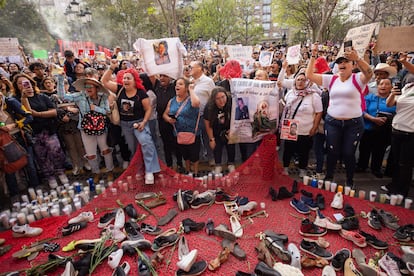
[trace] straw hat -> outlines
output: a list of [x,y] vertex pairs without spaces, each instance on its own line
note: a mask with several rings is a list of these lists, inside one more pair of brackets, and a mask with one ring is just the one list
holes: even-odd
[[84,86],[86,81],[93,83],[93,84],[99,88],[97,88],[98,92],[107,93],[109,93],[109,91],[105,88],[103,86],[101,82],[93,78],[81,78],[74,82],[73,85],[76,89],[78,91],[83,91],[85,90]]
[[388,78],[392,78],[393,77],[397,74],[397,70],[393,67],[385,63],[378,63],[375,68],[374,70],[374,74],[376,71],[380,71],[387,72],[388,74]]

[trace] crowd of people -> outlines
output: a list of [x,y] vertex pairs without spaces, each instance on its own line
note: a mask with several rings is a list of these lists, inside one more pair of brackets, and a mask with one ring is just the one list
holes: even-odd
[[[22,172],[6,173],[5,179],[10,197],[16,199],[19,194],[16,174],[25,177],[29,186],[34,188],[46,182],[51,188],[70,182],[65,173],[66,163],[70,163],[74,176],[82,173],[84,169],[93,171],[95,183],[105,176],[108,181],[113,181],[113,170],[116,165],[126,168],[138,145],[142,148],[145,170],[145,184],[154,184],[154,174],[160,171],[159,156],[162,156],[166,165],[182,173],[199,175],[199,160],[208,161],[218,174],[225,169],[233,172],[236,163],[235,154],[238,145],[243,162],[254,152],[260,142],[233,144],[228,143],[233,101],[230,90],[231,78],[246,78],[278,82],[280,102],[267,104],[280,106],[280,122],[290,120],[295,128],[294,139],[285,139],[283,157],[284,174],[288,174],[292,158],[297,157],[301,176],[305,176],[311,149],[315,152],[317,177],[332,181],[338,160],[346,167],[346,185],[353,186],[354,173],[369,169],[376,177],[391,176],[393,182],[381,189],[407,197],[412,177],[414,142],[414,66],[404,53],[392,53],[376,55],[369,49],[362,58],[354,49],[338,56],[338,47],[328,44],[322,45],[302,46],[301,61],[296,65],[288,64],[284,56],[285,48],[280,45],[262,46],[263,50],[275,52],[270,66],[262,66],[259,60],[259,52],[254,49],[252,68],[243,68],[236,60],[228,60],[224,52],[218,50],[192,49],[184,60],[185,66],[181,77],[175,79],[167,75],[149,75],[141,69],[139,58],[117,60],[118,49],[108,61],[90,60],[86,62],[69,50],[64,51],[65,60],[62,69],[52,61],[36,61],[22,65],[17,63],[1,63],[0,123],[27,151],[28,161]],[[235,120],[249,120],[249,113],[243,98],[236,98]],[[91,121],[104,117],[101,126],[91,130]],[[382,168],[385,151],[391,145],[385,172]],[[105,165],[104,171],[99,167],[102,159]],[[356,152],[359,147],[359,157],[356,161]],[[186,138],[182,133],[193,134]],[[274,131],[280,135],[280,127]],[[323,173],[324,163],[327,170]],[[227,155],[223,156],[224,147]]]

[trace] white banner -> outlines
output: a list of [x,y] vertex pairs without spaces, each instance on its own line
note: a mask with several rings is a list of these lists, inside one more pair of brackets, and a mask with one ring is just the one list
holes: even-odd
[[148,40],[140,38],[133,45],[136,50],[139,51],[143,58],[143,63],[142,63],[144,71],[148,73],[148,75],[164,74],[176,79],[183,75],[183,66],[184,68],[183,56],[187,55],[187,52],[184,46],[181,42],[179,38],[165,38],[154,40]]
[[230,83],[231,87],[232,101],[232,110],[229,137],[229,143],[247,143],[259,141],[264,136],[275,132],[277,127],[278,113],[278,90],[276,82],[255,80],[239,78],[237,79],[232,79]]
[[223,47],[224,52],[228,54],[228,60],[237,60],[240,64],[242,68],[243,72],[248,73],[252,70],[253,70],[253,65],[254,61],[252,57],[253,46],[232,45],[227,45]]

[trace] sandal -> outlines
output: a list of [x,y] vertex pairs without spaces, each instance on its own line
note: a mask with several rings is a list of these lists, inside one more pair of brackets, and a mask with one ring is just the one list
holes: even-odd
[[220,267],[224,262],[226,262],[230,253],[230,249],[226,247],[219,253],[219,255],[209,263],[208,268],[209,270],[213,271]]
[[273,267],[273,261],[272,256],[268,248],[263,240],[261,240],[257,246],[255,248],[258,254],[258,259],[263,262],[270,267]]

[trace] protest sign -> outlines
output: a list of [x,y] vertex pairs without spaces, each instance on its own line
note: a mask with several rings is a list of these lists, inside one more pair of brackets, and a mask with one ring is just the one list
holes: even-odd
[[47,50],[33,50],[33,57],[36,59],[48,59],[48,54]]
[[375,49],[379,53],[385,51],[390,51],[401,52],[410,51],[414,50],[414,26],[402,26],[400,27],[394,27],[380,28]]
[[274,51],[262,51],[260,52],[259,61],[261,65],[262,66],[267,67],[265,66],[270,66],[272,62],[273,58]]
[[16,56],[20,55],[20,50],[18,49],[19,43],[17,38],[0,38],[0,56],[5,56],[3,57],[12,56]]
[[[357,51],[359,56],[363,58],[365,51],[369,44],[372,36],[375,29],[379,27],[379,23],[372,23],[370,24],[369,24],[350,29],[347,33],[346,37],[345,37],[344,41],[352,41],[352,47]],[[337,56],[341,56],[344,52],[344,48],[342,43]]]
[[296,45],[289,47],[287,52],[286,59],[289,65],[298,64],[300,60],[301,56],[300,55],[301,47],[299,43],[298,45]]
[[280,137],[281,139],[288,140],[297,141],[298,135],[299,122],[298,120],[290,119],[284,119],[282,123],[281,121],[281,126]]
[[164,74],[172,78],[176,79],[182,76],[184,65],[183,56],[187,55],[187,52],[184,46],[178,37],[174,37],[172,38],[165,38],[153,40],[139,39],[133,44],[134,48],[142,54],[143,60],[143,69],[150,75]]
[[238,78],[230,81],[232,100],[232,106],[231,121],[229,135],[229,143],[249,143],[261,140],[263,136],[275,132],[277,127],[278,113],[278,91],[276,82],[268,81],[263,81]]
[[237,60],[240,64],[244,73],[249,73],[252,69],[253,71],[253,65],[254,61],[252,57],[253,46],[231,45],[227,45],[223,47],[224,52],[228,54],[228,60]]

